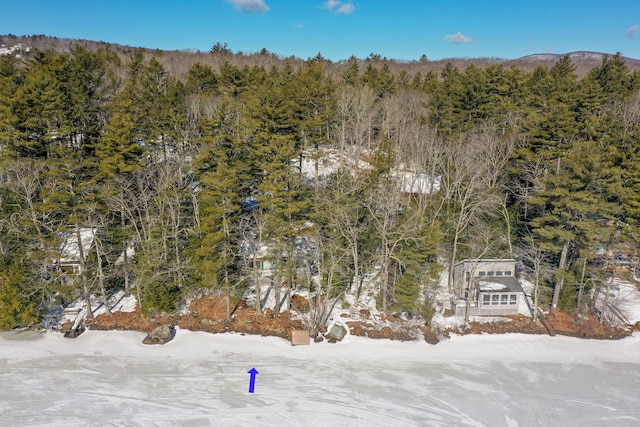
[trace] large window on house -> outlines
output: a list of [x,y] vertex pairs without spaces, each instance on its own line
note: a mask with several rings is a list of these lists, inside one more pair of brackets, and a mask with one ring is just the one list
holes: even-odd
[[482,294],[482,305],[517,305],[518,301],[517,294],[507,294],[494,293],[490,294]]

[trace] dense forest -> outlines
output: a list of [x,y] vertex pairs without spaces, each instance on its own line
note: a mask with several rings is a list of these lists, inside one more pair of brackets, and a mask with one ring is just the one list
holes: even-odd
[[[535,286],[535,303],[573,312],[586,309],[588,289],[603,285],[610,250],[635,258],[640,219],[640,72],[630,70],[621,55],[606,56],[588,72],[580,75],[569,57],[531,71],[500,65],[458,67],[450,62],[439,73],[398,71],[385,58],[351,59],[338,67],[320,56],[303,61],[270,57],[271,65],[244,65],[221,44],[211,50],[216,61],[196,62],[184,73],[173,73],[161,61],[162,53],[131,49],[126,59],[102,43],[92,50],[78,45],[67,52],[35,49],[28,54],[0,56],[0,328],[36,323],[50,307],[93,294],[105,297],[118,288],[135,294],[143,314],[171,313],[192,297],[209,291],[237,299],[253,288],[259,312],[261,272],[267,259],[274,266],[269,279],[278,291],[312,290],[318,303],[339,300],[348,290],[358,298],[364,278],[374,278],[379,309],[385,313],[406,309],[428,318],[432,311],[429,287],[456,262],[465,258],[516,257]],[[78,245],[80,267],[77,275],[59,268],[60,246],[73,235],[79,243],[82,230],[93,230],[91,246]],[[429,191],[400,191],[398,172],[429,178]],[[335,160],[332,173],[324,173],[329,157]]]

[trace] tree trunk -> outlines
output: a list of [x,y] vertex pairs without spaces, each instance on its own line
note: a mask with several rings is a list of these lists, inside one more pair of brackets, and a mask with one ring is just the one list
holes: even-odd
[[281,296],[282,290],[282,279],[281,274],[277,268],[276,273],[276,274],[273,281],[273,285],[275,288],[274,296],[275,302],[273,310],[277,313],[280,311],[281,302],[282,294]]
[[608,304],[610,291],[611,290],[611,286],[614,282],[615,278],[617,264],[616,259],[614,254],[614,258],[612,262],[612,275],[609,281],[607,281],[606,290],[603,301],[602,306],[601,314],[599,320],[602,325],[606,320],[606,312]]
[[505,223],[507,230],[506,236],[509,249],[509,254],[510,258],[513,258],[513,252],[512,237],[511,239],[512,234],[510,218],[509,212],[507,206],[507,199],[508,195],[505,193],[504,203],[502,207],[502,213],[505,220]]
[[578,315],[580,315],[581,309],[581,303],[583,291],[584,291],[585,281],[584,282],[585,276],[587,259],[585,255],[583,262],[581,277],[581,280],[579,290],[577,301],[577,305],[576,310]]
[[76,235],[78,247],[78,254],[79,258],[80,272],[82,283],[85,301],[86,309],[86,321],[93,321],[94,318],[91,303],[90,287],[89,287],[86,275],[86,271],[84,253],[84,249],[82,245],[81,236],[81,232],[79,224],[76,224]]
[[[125,238],[124,245],[123,260],[124,278],[125,292],[126,296],[130,296],[131,292],[130,291],[129,270],[128,261],[128,244]],[[121,218],[121,229],[124,230],[125,228],[125,215],[124,208],[121,208],[120,212]],[[125,195],[122,195],[123,200]]]
[[474,271],[470,272],[465,272],[465,279],[467,283],[467,288],[468,292],[466,300],[465,321],[467,324],[469,321],[471,305],[474,295],[474,282],[472,278]]
[[108,301],[106,291],[104,284],[104,275],[101,255],[100,246],[98,242],[96,242],[97,267],[98,281],[99,287],[101,294],[102,300],[106,311],[109,316],[112,314],[108,305]]
[[353,279],[355,288],[355,306],[358,306],[359,302],[360,292],[360,280],[359,261],[358,248],[357,243],[352,246],[352,252],[354,267],[354,275]]
[[449,264],[448,285],[448,289],[451,294],[453,291],[453,269],[456,261],[457,253],[457,248],[459,233],[459,231],[456,227],[453,243],[451,258]]
[[130,278],[128,260],[128,246],[125,242],[124,251],[124,260],[123,264],[124,268],[124,278],[125,292],[126,296],[130,296],[131,292],[130,282]]
[[141,287],[139,283],[136,285],[137,297],[138,307],[139,307],[142,312],[143,305],[142,304],[141,291],[140,289]]
[[569,241],[565,240],[562,250],[557,272],[557,276],[551,305],[550,314],[554,316],[557,314],[557,306],[559,299],[560,293],[563,286],[564,280],[564,272],[566,268],[566,264],[567,260],[569,245]]
[[257,255],[258,254],[254,254],[252,258],[253,269],[254,283],[254,291],[256,299],[256,311],[258,314],[262,314],[261,301],[260,277],[258,268]]
[[[533,322],[536,323],[538,319],[539,296],[540,291],[539,286],[540,288],[540,278],[538,273],[535,274],[534,292],[533,296],[534,298],[533,305],[534,303],[533,312]],[[526,294],[524,297],[526,298]]]
[[382,256],[382,261],[381,263],[382,271],[381,270],[382,275],[381,279],[382,285],[382,303],[383,313],[386,317],[388,311],[387,304],[388,295],[389,279],[389,265],[390,263],[387,245],[383,243]]

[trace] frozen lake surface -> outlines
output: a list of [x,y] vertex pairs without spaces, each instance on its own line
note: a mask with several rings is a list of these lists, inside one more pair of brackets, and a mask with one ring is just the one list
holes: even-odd
[[[289,342],[277,338],[246,336],[235,334],[214,335],[178,330],[175,340],[163,346],[144,346],[142,333],[89,331],[72,341],[56,333],[37,334],[27,340],[13,332],[0,334],[0,418],[2,426],[75,426],[79,425],[200,426],[216,425],[235,426],[529,426],[640,426],[640,334],[621,341],[595,341],[560,337],[509,335],[458,336],[437,345],[371,340],[347,336],[342,343],[292,347]],[[251,367],[258,369],[254,393],[248,392]]]

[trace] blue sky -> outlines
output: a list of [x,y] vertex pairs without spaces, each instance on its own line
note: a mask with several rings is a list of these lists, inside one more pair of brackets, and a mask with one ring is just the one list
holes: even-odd
[[336,61],[354,56],[365,59],[372,52],[392,59],[417,60],[424,54],[431,60],[456,57],[487,57],[516,58],[534,53],[565,53],[582,50],[617,53],[640,60],[640,0],[355,0],[52,0],[3,0],[0,6],[0,34],[29,35],[36,34],[103,41],[165,50],[192,49],[207,51],[217,42],[226,43],[233,52],[255,52],[263,49],[284,56],[292,55],[305,59],[320,53],[326,58]]

